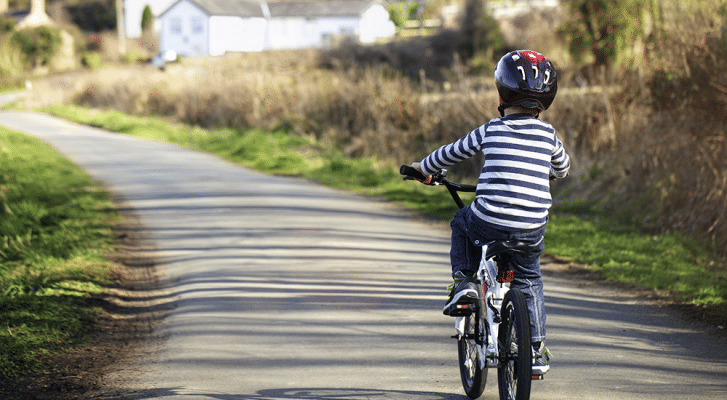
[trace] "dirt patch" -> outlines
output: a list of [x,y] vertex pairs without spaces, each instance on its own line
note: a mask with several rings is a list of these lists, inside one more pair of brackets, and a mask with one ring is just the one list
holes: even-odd
[[92,306],[101,310],[95,323],[97,329],[88,344],[46,359],[44,368],[39,373],[14,379],[0,378],[1,393],[4,399],[28,400],[33,399],[50,399],[57,400],[109,398],[115,392],[114,385],[106,380],[107,374],[131,364],[154,340],[152,333],[155,324],[162,319],[169,309],[169,295],[162,290],[151,255],[153,248],[145,229],[131,208],[123,206],[123,202],[118,201],[117,206],[126,219],[114,229],[116,243],[114,253],[107,255],[112,262],[113,279],[103,295],[90,300]]

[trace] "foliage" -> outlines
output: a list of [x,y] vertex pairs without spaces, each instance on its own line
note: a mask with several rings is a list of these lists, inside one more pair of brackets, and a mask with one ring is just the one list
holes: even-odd
[[571,12],[572,20],[561,27],[559,31],[563,36],[572,55],[579,61],[585,60],[587,56],[591,56],[593,64],[600,65],[618,65],[625,61],[629,52],[636,45],[642,42],[644,31],[644,23],[647,11],[652,9],[653,0],[564,0]]
[[150,7],[149,5],[146,5],[143,10],[141,22],[141,28],[144,32],[152,28],[152,25],[154,21],[154,17]]
[[39,140],[0,128],[0,320],[4,321],[0,334],[0,376],[12,376],[30,372],[41,365],[43,356],[59,351],[79,343],[93,330],[94,311],[85,300],[100,291],[100,284],[107,279],[107,264],[101,253],[109,248],[111,233],[108,228],[116,217],[108,211],[112,206],[108,194],[97,189],[94,183],[76,166]]
[[111,30],[116,28],[116,13],[115,0],[88,0],[90,1],[80,2],[74,5],[67,5],[66,9],[71,18],[72,22],[84,31],[95,32],[100,32],[106,30]]
[[34,67],[47,64],[60,48],[62,40],[60,30],[46,26],[40,26],[36,27],[19,30],[12,34],[11,40],[18,45],[22,53],[26,56],[29,63]]
[[389,3],[388,9],[390,18],[397,28],[402,28],[405,22],[409,19],[410,15],[410,11],[409,7],[407,3],[400,1]]
[[465,4],[464,18],[462,24],[462,30],[465,40],[464,51],[466,56],[473,59],[478,58],[484,58],[484,68],[491,70],[502,55],[507,52],[507,45],[494,18],[488,13],[485,6],[487,1],[481,0],[467,0]]
[[0,34],[13,31],[16,24],[15,22],[16,21],[11,18],[0,16]]
[[25,58],[18,46],[10,39],[11,35],[10,33],[0,33],[0,78],[13,77],[18,75],[25,69]]
[[100,55],[96,52],[86,52],[81,56],[81,61],[82,65],[90,69],[99,69],[102,65],[102,61]]

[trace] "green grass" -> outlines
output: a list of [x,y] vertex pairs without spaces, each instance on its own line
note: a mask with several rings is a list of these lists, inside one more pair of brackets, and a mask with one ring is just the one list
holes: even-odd
[[43,142],[25,135],[0,128],[0,376],[10,377],[35,371],[43,364],[43,356],[59,352],[83,342],[93,329],[91,322],[96,314],[88,300],[102,290],[102,285],[108,280],[108,264],[102,253],[110,249],[112,233],[109,227],[117,218],[109,195],[103,191],[80,169]]
[[[407,205],[427,215],[443,219],[450,219],[456,208],[444,187],[434,188],[402,181],[396,165],[370,159],[349,159],[334,149],[328,148],[312,140],[290,135],[283,131],[272,132],[223,130],[210,132],[184,126],[173,126],[158,120],[125,115],[115,112],[99,112],[77,107],[57,106],[45,111],[76,121],[149,139],[164,140],[212,153],[249,167],[273,173],[298,176],[328,185],[384,198]],[[673,296],[682,302],[706,307],[727,317],[725,299],[727,292],[727,267],[709,256],[709,251],[677,233],[654,236],[608,218],[592,208],[580,205],[553,209],[546,235],[546,251],[552,255],[592,266],[606,277],[635,284]]]
[[678,301],[720,310],[723,315],[727,293],[727,270],[725,266],[710,256],[710,252],[689,238],[674,232],[656,235],[644,233],[633,227],[617,223],[595,210],[575,210],[571,207],[555,208],[546,232],[547,249],[552,254],[581,263],[593,266],[607,278],[629,283],[674,296]]

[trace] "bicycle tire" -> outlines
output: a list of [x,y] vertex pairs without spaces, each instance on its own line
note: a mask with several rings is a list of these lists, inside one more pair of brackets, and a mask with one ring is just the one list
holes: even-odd
[[498,385],[501,400],[529,400],[531,388],[532,370],[532,351],[529,314],[526,301],[522,292],[516,289],[510,289],[504,297],[501,309],[501,315],[502,321],[499,326],[498,339],[499,362],[498,367]]
[[[458,339],[458,354],[460,373],[463,387],[466,394],[469,398],[476,399],[480,397],[484,391],[487,379],[487,367],[483,368],[483,363],[480,359],[480,353],[477,348],[477,335],[480,335],[480,343],[486,340],[485,326],[486,322],[482,316],[484,311],[484,302],[479,299],[477,310],[470,315],[465,317],[465,325],[464,334]],[[476,324],[476,319],[480,319],[480,323]],[[478,326],[481,332],[475,332]],[[479,297],[482,298],[482,292]]]

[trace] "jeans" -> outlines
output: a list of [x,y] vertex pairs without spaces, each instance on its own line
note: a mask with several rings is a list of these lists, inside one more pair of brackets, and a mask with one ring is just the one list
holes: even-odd
[[540,267],[540,257],[544,248],[543,238],[545,227],[531,231],[509,232],[496,229],[473,215],[468,205],[457,212],[451,222],[452,234],[450,255],[453,275],[461,270],[471,275],[477,272],[482,255],[482,246],[496,240],[518,240],[531,243],[540,243],[533,252],[525,255],[516,254],[512,259],[510,268],[514,273],[514,278],[509,287],[519,289],[524,294],[530,314],[531,336],[533,342],[545,341],[545,327],[546,317]]

